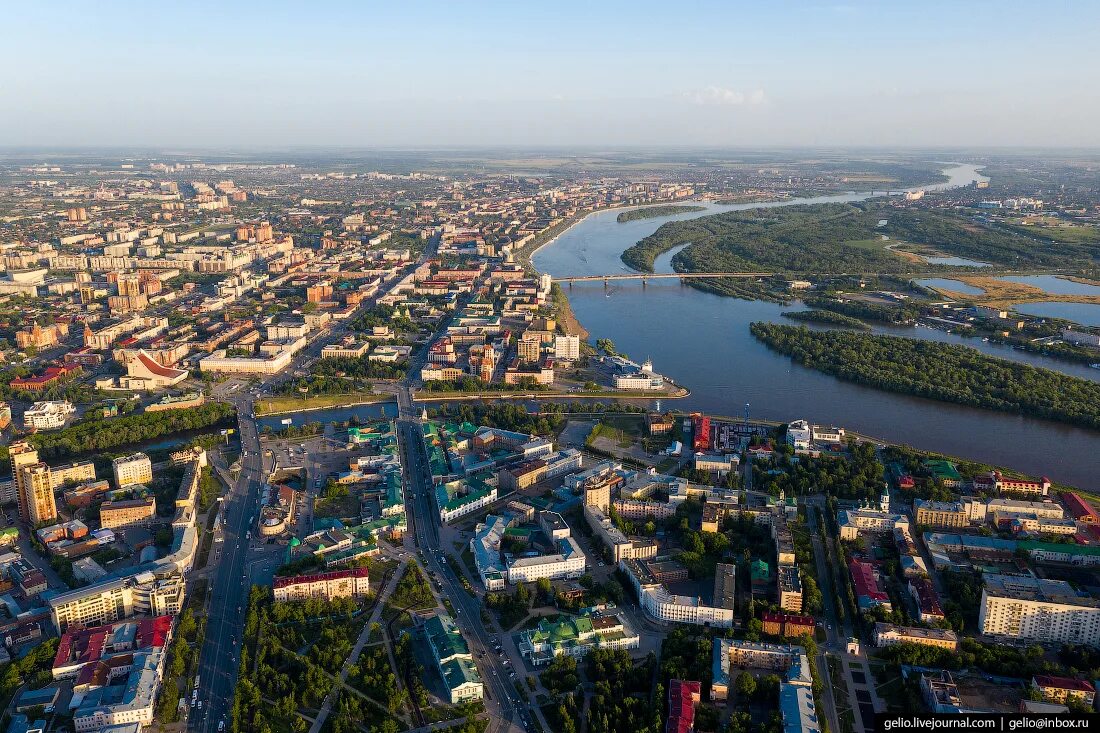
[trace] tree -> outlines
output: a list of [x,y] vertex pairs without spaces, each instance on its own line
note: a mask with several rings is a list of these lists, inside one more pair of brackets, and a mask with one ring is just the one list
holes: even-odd
[[753,698],[756,694],[758,685],[755,677],[750,672],[741,672],[735,680],[735,689],[738,695],[745,700]]

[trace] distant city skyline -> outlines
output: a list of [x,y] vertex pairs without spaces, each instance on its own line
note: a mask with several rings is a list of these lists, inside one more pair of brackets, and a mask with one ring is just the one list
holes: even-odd
[[1100,98],[1091,92],[1100,68],[1093,37],[1100,24],[1100,5],[1078,1],[1047,6],[1018,2],[890,4],[801,2],[766,8],[755,4],[558,3],[549,6],[429,3],[369,5],[351,2],[148,5],[121,1],[100,6],[62,2],[17,5],[4,11],[13,32],[2,49],[0,140],[6,146],[341,146],[345,147],[588,146],[973,146],[1100,147]]

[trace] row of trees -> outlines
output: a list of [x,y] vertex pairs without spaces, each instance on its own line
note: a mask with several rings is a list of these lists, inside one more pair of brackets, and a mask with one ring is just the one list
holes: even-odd
[[[854,300],[839,300],[835,298],[820,296],[804,299],[805,304],[811,307],[834,314],[846,316],[859,322],[858,318],[893,325],[910,325],[920,316],[920,307],[911,304],[903,305],[890,305]],[[827,317],[822,313],[821,318]]]
[[1100,427],[1100,384],[1080,378],[988,356],[972,348],[938,342],[838,331],[818,332],[799,327],[757,322],[751,325],[752,334],[771,348],[790,356],[800,364],[851,381],[890,391],[976,407],[997,410],[1096,428]]
[[202,429],[229,424],[236,411],[230,404],[219,402],[209,402],[198,407],[128,415],[112,418],[88,417],[67,428],[34,434],[29,439],[39,451],[44,459],[55,459],[77,454],[101,451],[154,439],[177,433]]
[[833,326],[852,328],[859,330],[870,330],[869,326],[857,318],[830,310],[810,309],[812,310],[790,311],[781,313],[784,317],[799,321],[817,323]]

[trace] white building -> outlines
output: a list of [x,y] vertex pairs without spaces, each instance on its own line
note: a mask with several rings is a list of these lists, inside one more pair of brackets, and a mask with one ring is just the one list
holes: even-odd
[[[116,678],[125,676],[125,684],[96,684],[83,694],[83,698],[73,712],[74,729],[80,733],[99,730],[112,726],[135,726],[133,730],[139,730],[153,722],[154,707],[162,680],[164,653],[161,649],[135,653],[131,665],[109,668],[107,683],[113,682]],[[115,693],[121,686],[121,694]]]
[[27,429],[46,430],[63,428],[68,417],[76,413],[75,405],[67,401],[41,401],[34,403],[24,414],[24,424]]
[[501,542],[505,531],[512,523],[508,517],[497,515],[487,515],[484,522],[476,525],[474,535],[469,542],[479,576],[486,590],[493,591],[501,590],[505,587],[507,570],[501,559]]
[[623,558],[619,563],[619,567],[626,573],[632,584],[639,599],[639,604],[650,617],[659,621],[728,628],[733,625],[734,610],[704,605],[698,597],[672,594],[662,583],[657,582],[643,565],[635,560]]
[[577,578],[584,574],[586,567],[586,557],[573,537],[568,536],[554,540],[557,552],[550,554],[516,558],[508,565],[508,581],[513,584],[524,582],[532,582],[542,578],[556,579],[569,578]]
[[583,455],[576,448],[569,448],[555,454],[545,457],[546,469],[544,476],[544,480],[554,478],[579,471],[583,465]]
[[895,526],[905,526],[907,530],[908,520],[905,515],[890,513],[890,500],[888,491],[884,489],[879,499],[879,504],[877,508],[869,505],[853,509],[847,509],[839,510],[837,519],[839,528],[839,535],[841,539],[857,539],[860,532],[891,532]]
[[651,360],[646,360],[638,371],[629,372],[624,374],[616,374],[613,378],[614,389],[630,391],[653,391],[665,389],[665,380],[663,376],[654,372]]
[[982,634],[1057,643],[1100,645],[1100,600],[1078,594],[1068,582],[1036,578],[986,574],[979,617],[979,627]]
[[554,346],[554,358],[559,361],[577,361],[580,357],[580,336],[559,335],[555,335]]
[[153,479],[151,461],[147,455],[139,452],[128,456],[116,458],[112,461],[113,472],[117,488],[124,488],[128,486],[149,483]]
[[517,647],[521,655],[536,666],[548,663],[558,656],[567,655],[579,659],[594,649],[634,649],[640,646],[640,638],[623,619],[615,615],[605,615],[593,616],[585,615],[556,621],[543,618],[536,628],[520,632]]

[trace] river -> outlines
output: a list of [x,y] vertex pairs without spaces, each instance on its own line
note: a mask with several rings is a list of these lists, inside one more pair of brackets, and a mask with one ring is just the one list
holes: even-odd
[[[644,285],[634,281],[615,282],[608,290],[599,282],[565,286],[575,313],[592,338],[611,338],[618,349],[638,360],[651,357],[656,369],[689,387],[693,394],[674,403],[677,409],[741,416],[747,407],[751,416],[782,421],[802,418],[835,425],[893,442],[1008,467],[1087,488],[1100,470],[1100,436],[1095,432],[1046,421],[959,406],[885,392],[847,382],[794,364],[789,358],[771,351],[750,336],[748,324],[756,320],[788,322],[780,313],[800,307],[722,297],[684,286],[675,280],[655,280]],[[540,249],[532,258],[537,268],[558,278],[630,271],[620,260],[621,252],[666,222],[730,210],[755,208],[761,204],[722,206],[708,204],[706,211],[618,224],[619,209],[594,213]],[[987,353],[1092,379],[1100,378],[1099,371],[925,328],[889,330],[904,335],[966,344]],[[950,181],[934,188],[961,185],[981,177],[973,166],[945,168]],[[762,206],[864,200],[868,194],[855,193],[766,204]],[[657,259],[657,270],[670,272],[671,251]]]

